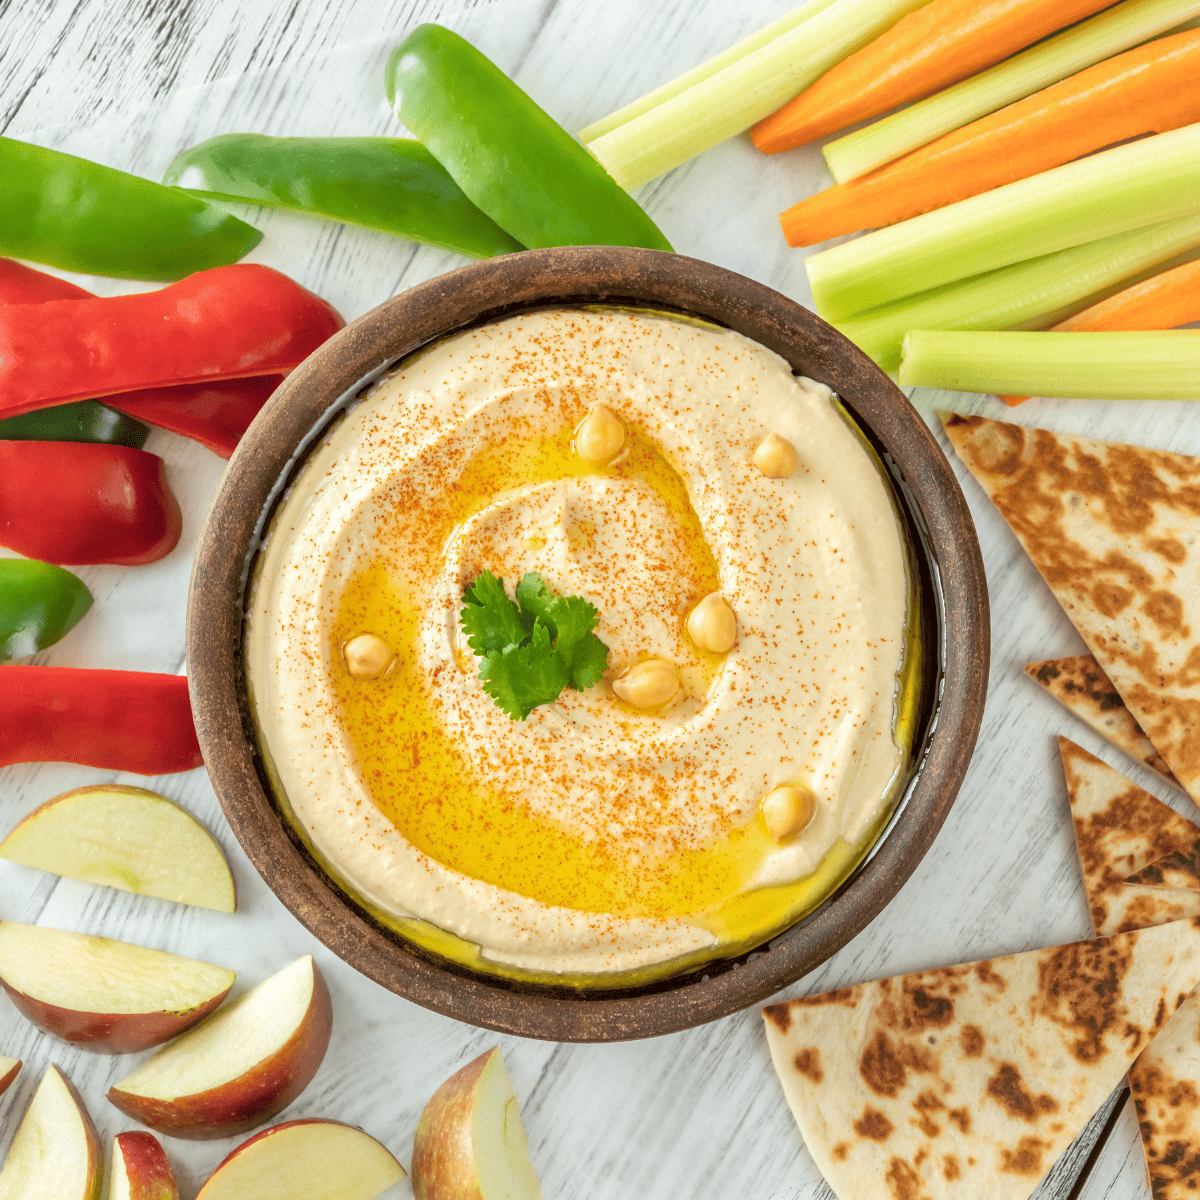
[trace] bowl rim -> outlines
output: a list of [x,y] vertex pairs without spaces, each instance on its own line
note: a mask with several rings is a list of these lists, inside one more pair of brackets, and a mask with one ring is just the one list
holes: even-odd
[[[199,536],[189,591],[186,643],[188,677],[198,738],[214,789],[235,837],[274,894],[322,943],[357,970],[401,996],[442,1014],[500,1032],[555,1041],[615,1041],[667,1034],[717,1019],[765,999],[800,978],[844,946],[882,910],[916,869],[945,821],[965,775],[982,721],[989,662],[989,609],[982,557],[966,500],[935,437],[898,387],[857,347],[805,308],[763,284],[707,262],[658,251],[615,247],[570,247],[529,251],[469,264],[394,296],[345,327],[288,376],[259,413],[228,464]],[[463,328],[531,308],[590,304],[639,306],[682,312],[727,326],[782,355],[795,370],[830,386],[880,443],[903,481],[905,503],[924,528],[941,597],[940,693],[923,760],[903,806],[866,861],[815,913],[724,970],[698,970],[642,988],[614,992],[539,988],[476,974],[426,955],[386,930],[329,881],[291,831],[260,776],[242,665],[243,595],[263,516],[336,402],[421,346]]]

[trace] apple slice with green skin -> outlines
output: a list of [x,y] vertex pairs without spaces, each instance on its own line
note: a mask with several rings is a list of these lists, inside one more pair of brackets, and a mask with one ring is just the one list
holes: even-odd
[[371,1200],[406,1176],[402,1166],[384,1146],[362,1130],[336,1121],[309,1119],[285,1123],[259,1133],[238,1147],[219,1165],[202,1188],[196,1200],[310,1200]]
[[229,913],[236,909],[236,895],[228,864],[217,842],[189,813],[171,801],[145,789],[120,785],[101,785],[77,789],[48,800],[18,824],[0,845],[0,858],[81,881]]
[[2,1095],[16,1078],[22,1065],[21,1061],[13,1059],[0,1055],[0,1095]]
[[529,1156],[518,1103],[498,1047],[474,1059],[440,1086],[423,1110],[415,1134],[412,1164],[412,1183],[416,1200],[541,1200],[541,1190]]
[[94,1125],[78,1093],[63,1073],[51,1065],[39,1086],[16,1134],[0,1175],[0,1200],[100,1200],[102,1172],[100,1142]]
[[38,926],[0,920],[0,982],[20,1012],[37,1027],[82,1048],[99,1053],[127,1053],[156,1046],[172,1038],[216,1009],[234,983],[235,973],[221,967],[132,944]]
[[143,1131],[121,1133],[114,1139],[107,1200],[181,1200],[172,1169],[162,1146],[153,1135]]
[[323,978],[311,956],[304,956],[166,1047],[109,1090],[108,1099],[125,1114],[151,1128],[179,1138],[212,1139],[249,1131],[270,1119],[298,1097],[318,1070],[328,1046],[332,1021],[331,999]]

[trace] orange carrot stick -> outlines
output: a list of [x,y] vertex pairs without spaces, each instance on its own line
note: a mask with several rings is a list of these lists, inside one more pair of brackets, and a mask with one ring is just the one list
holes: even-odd
[[780,221],[789,246],[808,245],[857,230],[889,225],[1065,163],[1108,145],[1152,131],[1159,132],[1200,121],[1200,29],[1158,39],[1093,66],[949,134],[848,183],[827,188],[781,214]]
[[754,144],[765,153],[776,153],[800,145],[939,90],[1005,58],[1049,34],[1106,8],[1113,0],[935,0],[901,19],[895,26],[837,65],[793,100],[751,128]]
[[[1051,331],[1105,332],[1140,331],[1169,329],[1200,320],[1200,261],[1192,261],[1140,282],[1097,303],[1053,326]],[[1002,399],[1014,406],[1026,400],[1029,396],[1005,395]]]

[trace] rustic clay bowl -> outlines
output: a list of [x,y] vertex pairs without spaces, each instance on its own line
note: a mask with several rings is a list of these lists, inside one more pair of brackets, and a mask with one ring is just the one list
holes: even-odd
[[[187,659],[196,725],[209,774],[233,831],[268,885],[301,922],[341,958],[385,987],[419,1004],[469,1023],[517,1035],[565,1041],[611,1041],[664,1034],[710,1021],[762,1000],[810,971],[861,931],[895,895],[934,841],[963,780],[980,726],[989,660],[988,603],[979,546],[964,498],[932,434],[895,385],[847,340],[800,305],[750,279],[696,260],[648,250],[585,246],[527,252],[463,267],[387,301],[341,331],[289,376],[258,417],[235,453],[206,520],[195,561],[188,617]],[[691,314],[734,329],[784,356],[798,372],[830,385],[867,431],[893,478],[921,562],[929,648],[927,706],[916,759],[920,765],[876,851],[816,913],[752,952],[637,989],[591,992],[516,983],[475,974],[417,949],[377,922],[331,884],[283,819],[258,754],[247,698],[242,656],[244,590],[265,518],[334,406],[395,360],[452,331],[531,307],[595,303],[639,306]]]

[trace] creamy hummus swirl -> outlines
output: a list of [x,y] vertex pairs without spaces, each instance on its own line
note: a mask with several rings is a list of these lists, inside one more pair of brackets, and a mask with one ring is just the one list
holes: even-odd
[[[521,797],[531,814],[651,868],[681,851],[701,850],[752,820],[764,795],[779,785],[800,783],[816,794],[816,816],[801,836],[772,847],[755,866],[747,886],[787,882],[811,873],[838,839],[857,842],[877,815],[904,758],[892,735],[897,675],[903,658],[908,582],[904,546],[891,499],[876,467],[822,385],[794,377],[785,360],[739,335],[647,314],[566,310],[530,313],[461,333],[405,364],[374,387],[317,451],[276,517],[252,603],[246,651],[257,720],[289,803],[317,851],[368,901],[397,916],[418,916],[479,946],[486,957],[537,970],[604,973],[664,961],[714,943],[714,935],[686,914],[628,918],[550,905],[454,871],[413,846],[377,807],[341,718],[333,681],[333,627],[349,580],[380,563],[421,613],[411,654],[419,687],[438,722],[484,790]],[[511,721],[485,693],[457,624],[464,588],[485,568],[513,583],[537,570],[556,591],[587,597],[599,611],[598,635],[610,649],[608,677],[649,656],[678,665],[684,690],[663,712],[641,713],[617,701],[606,681]],[[432,517],[442,495],[467,486],[479,456],[570,427],[594,404],[603,404],[678,471],[715,566],[720,592],[737,616],[737,642],[719,661],[695,650],[683,627],[697,584],[696,548],[669,500],[644,479],[587,470],[485,495],[448,538]],[[800,468],[788,479],[767,478],[753,463],[754,450],[772,432],[795,446]]]

